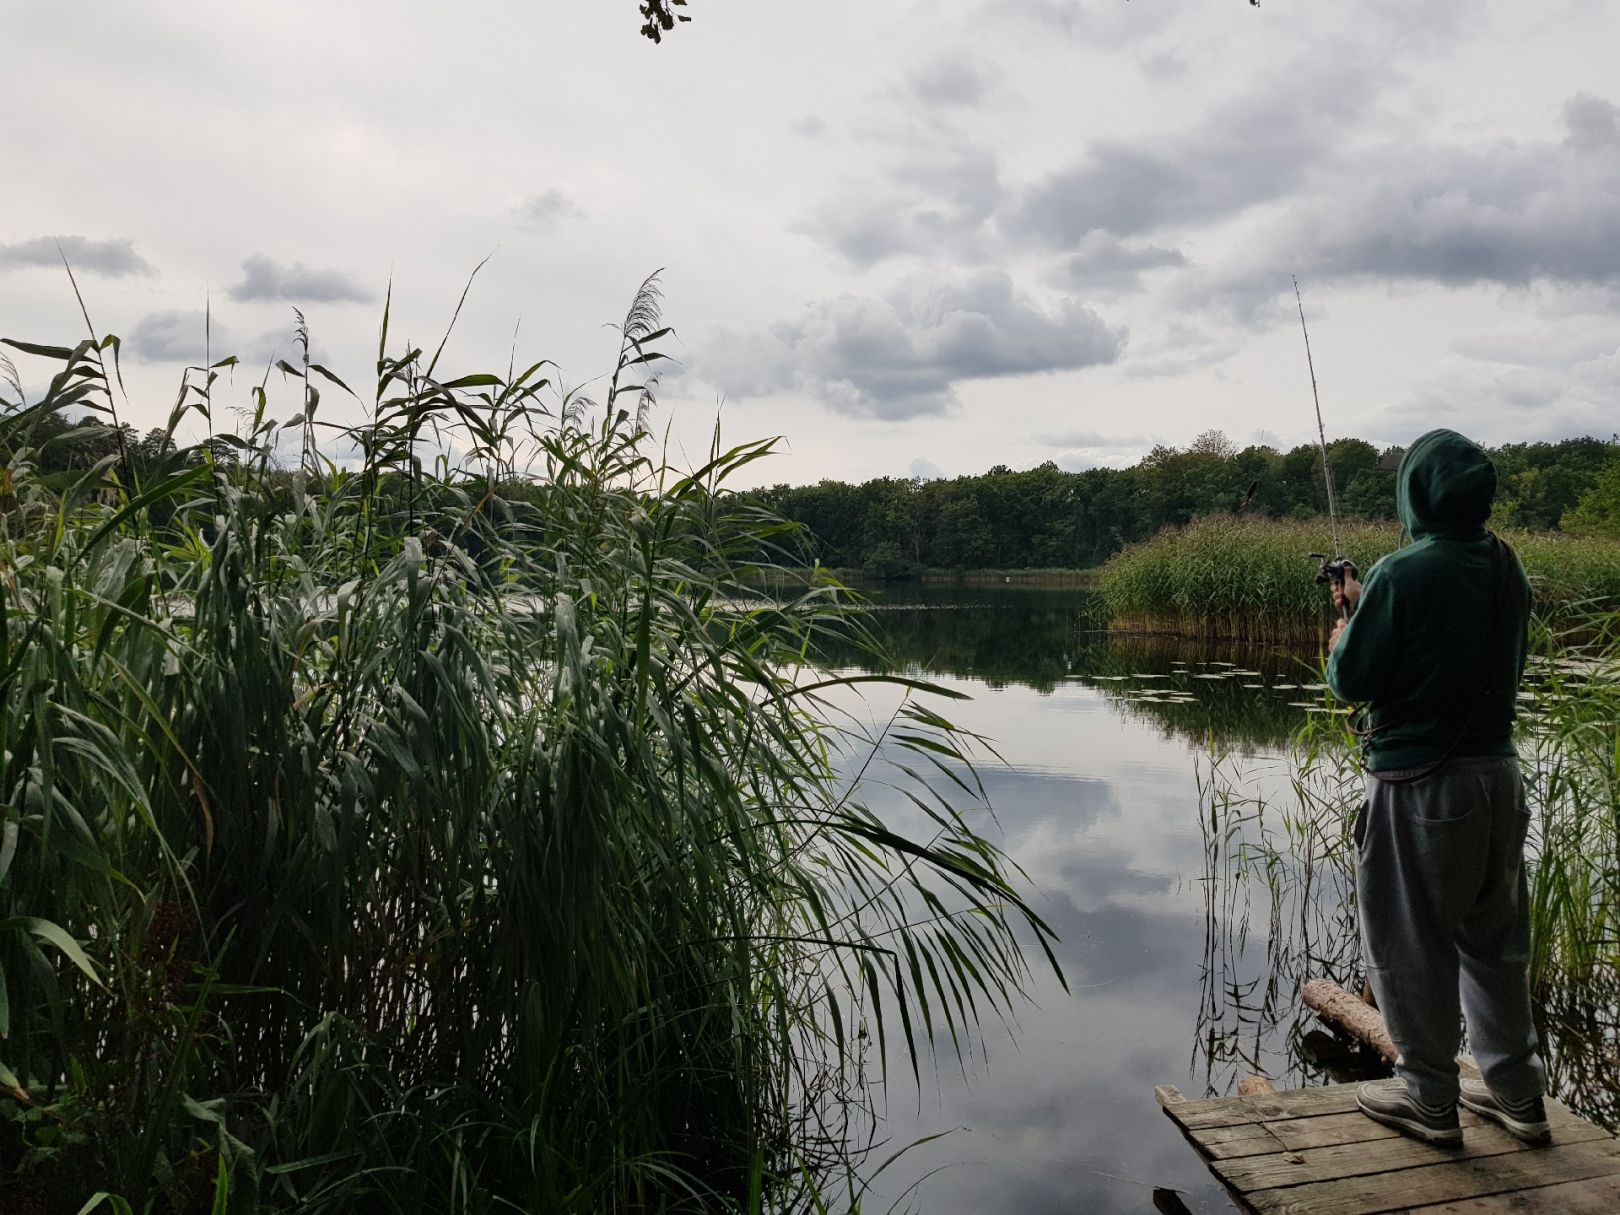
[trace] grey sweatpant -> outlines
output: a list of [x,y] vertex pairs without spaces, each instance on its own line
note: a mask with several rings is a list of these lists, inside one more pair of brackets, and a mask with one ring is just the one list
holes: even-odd
[[1466,1018],[1472,1050],[1492,1093],[1512,1102],[1542,1095],[1545,1081],[1531,1011],[1526,970],[1529,953],[1528,897],[1523,852],[1529,818],[1518,760],[1511,758],[1459,758],[1410,783],[1398,782],[1403,773],[1367,774],[1367,805],[1356,827],[1358,902],[1364,948],[1371,984],[1398,1052],[1396,1071],[1424,1103],[1446,1105],[1457,1099],[1460,1011]]

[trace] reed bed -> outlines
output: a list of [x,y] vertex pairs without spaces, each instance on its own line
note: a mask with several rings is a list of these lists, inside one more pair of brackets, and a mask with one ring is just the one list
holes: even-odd
[[[1008,1013],[1026,973],[1021,940],[1048,941],[1001,854],[962,817],[981,798],[966,752],[927,684],[879,677],[905,695],[884,741],[838,727],[832,700],[861,677],[822,677],[801,664],[819,635],[859,635],[840,586],[816,580],[776,603],[738,593],[775,556],[799,564],[797,529],[730,494],[727,477],[770,452],[769,442],[715,449],[696,471],[669,468],[644,428],[662,326],[651,280],[622,325],[623,348],[596,401],[553,390],[546,365],[451,376],[424,349],[391,345],[387,310],[360,423],[329,424],[320,397],[357,395],[307,355],[280,368],[293,397],[279,422],[266,383],[229,409],[231,358],[186,371],[164,442],[134,447],[117,429],[61,427],[62,410],[122,420],[117,338],[12,347],[53,376],[43,401],[5,400],[0,439],[0,1209],[174,1212],[796,1211],[837,1189],[859,1206],[859,1143],[848,1138],[865,1062],[916,1066],[938,1040],[964,1050],[979,1019]],[[932,822],[927,839],[897,836],[863,804],[858,771],[880,740]]]
[[[1119,630],[1238,640],[1311,642],[1324,638],[1333,619],[1327,591],[1313,581],[1314,565],[1308,553],[1333,551],[1332,531],[1326,519],[1299,521],[1211,516],[1162,532],[1117,554],[1101,570],[1099,585],[1112,627]],[[1553,625],[1576,618],[1591,609],[1620,604],[1620,544],[1605,539],[1519,531],[1503,535],[1516,550],[1531,582],[1538,612]],[[1401,544],[1397,525],[1348,521],[1339,525],[1342,549],[1363,571]]]
[[1533,814],[1529,850],[1533,859],[1531,893],[1533,932],[1532,973],[1540,985],[1606,982],[1611,986],[1620,978],[1620,611],[1575,618],[1561,629],[1544,629],[1530,667],[1529,695],[1519,739]]

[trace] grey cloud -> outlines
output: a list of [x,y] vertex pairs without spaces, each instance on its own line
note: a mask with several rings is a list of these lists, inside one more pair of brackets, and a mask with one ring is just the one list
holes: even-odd
[[572,199],[557,189],[553,188],[527,197],[513,209],[521,226],[536,232],[550,232],[566,220],[583,217],[583,211]]
[[1395,402],[1367,419],[1366,431],[1379,441],[1404,442],[1420,430],[1448,422],[1484,441],[1556,439],[1578,434],[1607,435],[1614,431],[1614,401],[1620,397],[1620,347],[1575,357],[1561,366],[1516,366],[1468,358],[1449,359],[1407,397]]
[[[1310,197],[1294,204],[1286,221],[1270,226],[1226,275],[1223,290],[1270,299],[1285,284],[1275,267],[1288,264],[1319,276],[1427,281],[1457,287],[1484,283],[1521,288],[1539,281],[1602,285],[1620,283],[1620,140],[1606,143],[1590,140],[1595,124],[1587,120],[1580,140],[1466,146],[1387,145],[1346,160]],[[1586,98],[1579,107],[1590,116],[1596,98]]]
[[1115,49],[1151,39],[1164,32],[1164,22],[1142,19],[1137,5],[1077,3],[1073,0],[984,0],[977,20],[981,22],[1022,22],[1043,38],[1055,32],[1064,37],[1101,49]]
[[1147,445],[1151,440],[1142,436],[1107,436],[1095,431],[1074,430],[1044,433],[1036,436],[1036,441],[1042,445],[1068,449],[1092,449],[1133,448]]
[[228,295],[240,301],[288,301],[296,304],[313,303],[370,302],[375,294],[350,276],[340,271],[307,268],[299,262],[288,267],[260,253],[243,260],[243,280],[228,288]]
[[849,186],[840,197],[822,203],[803,229],[857,265],[869,265],[905,253],[937,253],[948,245],[955,261],[965,254],[1005,196],[996,156],[990,150],[952,143],[942,148],[914,150],[891,170],[879,187],[867,181]]
[[917,456],[910,462],[908,474],[912,479],[927,480],[940,479],[944,475],[939,466],[925,456]]
[[76,234],[55,237],[44,236],[7,244],[0,244],[0,269],[32,267],[61,268],[63,255],[75,271],[111,277],[152,276],[158,270],[135,250],[133,241],[129,239],[94,240]]
[[1577,150],[1588,151],[1620,144],[1620,107],[1608,99],[1581,92],[1568,99],[1563,106],[1563,117],[1567,133],[1566,142]]
[[827,128],[825,121],[814,115],[805,115],[795,121],[792,125],[792,130],[801,137],[809,139],[816,139],[823,135]]
[[[128,333],[125,348],[132,361],[196,366],[232,355],[237,356],[245,367],[263,370],[280,357],[296,363],[300,357],[290,322],[245,339],[237,337],[216,312],[211,318],[211,330],[205,334],[206,317],[202,310],[160,310],[141,317]],[[312,361],[325,363],[331,360],[318,330],[312,334]]]
[[166,310],[146,314],[130,329],[126,347],[135,361],[201,365],[209,355],[217,360],[232,352],[225,329],[217,318],[212,319],[210,334],[204,312],[200,310]]
[[1062,269],[1064,281],[1079,290],[1127,290],[1137,287],[1144,272],[1156,269],[1185,266],[1188,260],[1178,248],[1123,241],[1109,232],[1094,231],[1083,237],[1076,251],[1064,259]]
[[1210,368],[1234,356],[1240,348],[1239,339],[1228,327],[1209,326],[1187,317],[1173,317],[1160,331],[1134,345],[1131,357],[1124,369],[1128,378],[1140,380],[1188,374]]
[[948,411],[955,403],[954,385],[969,380],[1072,369],[1115,362],[1127,336],[1076,300],[1064,299],[1052,310],[1041,307],[1020,293],[1006,274],[989,271],[942,281],[914,280],[880,298],[845,296],[811,305],[800,319],[776,326],[768,339],[750,339],[734,345],[741,362],[714,375],[729,393],[744,394],[797,390],[811,394],[837,413],[891,421]]
[[988,65],[964,55],[938,58],[910,71],[907,82],[911,93],[920,100],[934,106],[970,106],[982,101],[1000,80],[1000,73]]
[[1291,190],[1304,180],[1308,169],[1330,155],[1340,128],[1362,108],[1378,87],[1372,75],[1347,63],[1335,69],[1317,69],[1312,89],[1292,94],[1254,82],[1238,97],[1209,111],[1201,120],[1160,136],[1097,141],[1080,160],[1027,189],[1019,203],[998,219],[1005,235],[1060,248],[1072,247],[1098,229],[1120,236],[1141,235],[1169,225],[1221,220]]

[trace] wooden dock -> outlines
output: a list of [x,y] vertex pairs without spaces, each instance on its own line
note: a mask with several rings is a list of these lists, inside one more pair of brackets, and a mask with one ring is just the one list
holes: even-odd
[[1180,1127],[1243,1210],[1268,1215],[1368,1215],[1405,1211],[1417,1215],[1552,1215],[1616,1215],[1620,1210],[1620,1141],[1552,1099],[1546,1102],[1553,1135],[1551,1146],[1527,1148],[1498,1127],[1462,1110],[1463,1149],[1441,1150],[1407,1138],[1358,1112],[1353,1084],[1218,1099],[1187,1101],[1168,1085],[1155,1091],[1167,1115]]

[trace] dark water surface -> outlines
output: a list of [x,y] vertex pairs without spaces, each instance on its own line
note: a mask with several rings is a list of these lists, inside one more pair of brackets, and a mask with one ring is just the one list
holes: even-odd
[[[998,823],[976,820],[1030,876],[1036,908],[1062,939],[1055,949],[1071,988],[1066,993],[1040,961],[1013,1035],[990,1022],[981,1053],[961,1067],[946,1036],[925,1068],[920,1097],[902,1053],[891,1043],[888,1087],[878,1086],[880,1161],[895,1148],[944,1131],[944,1137],[913,1148],[875,1177],[864,1210],[912,1209],[947,1215],[989,1212],[1152,1212],[1154,1187],[1174,1188],[1194,1212],[1233,1209],[1200,1160],[1155,1105],[1154,1085],[1176,1084],[1187,1098],[1232,1094],[1240,1077],[1261,1072],[1290,1087],[1325,1082],[1303,1041],[1314,1026],[1298,1008],[1298,984],[1311,973],[1358,982],[1353,916],[1341,874],[1257,869],[1241,861],[1245,842],[1274,829],[1211,792],[1231,764],[1280,797],[1290,788],[1282,753],[1294,728],[1325,708],[1312,657],[1266,647],[1235,650],[1105,635],[1083,590],[923,587],[877,592],[872,617],[906,669],[973,697],[939,707],[960,727],[988,736],[1005,763],[987,757],[979,769]],[[927,834],[926,824],[898,792],[866,795],[899,825]],[[894,704],[873,699],[861,708],[880,722]],[[858,666],[853,652],[826,656],[830,666]],[[1336,806],[1322,830],[1341,831]],[[1577,998],[1573,1016],[1589,1015],[1591,1004]],[[1212,752],[1232,752],[1216,767]]]

